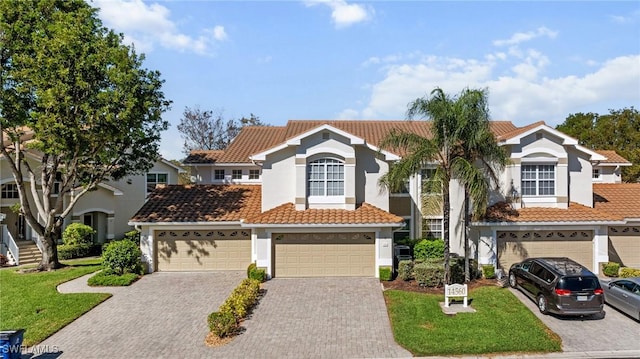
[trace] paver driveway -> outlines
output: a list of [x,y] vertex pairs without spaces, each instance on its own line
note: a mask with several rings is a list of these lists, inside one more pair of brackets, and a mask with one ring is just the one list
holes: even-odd
[[518,290],[510,289],[544,324],[561,337],[562,341],[562,348],[564,352],[605,351],[619,350],[624,351],[634,350],[640,357],[640,324],[609,306],[605,304],[605,318],[598,318],[562,317],[551,315],[544,315],[539,312],[535,303]]
[[[266,293],[250,319],[242,323],[246,331],[224,347],[208,348],[203,343],[207,333],[206,316],[218,307],[246,274],[242,272],[208,272],[204,273],[157,273],[146,276],[129,288],[118,288],[114,296],[43,342],[41,346],[58,347],[63,358],[101,358],[105,357],[130,358],[216,358],[301,358],[406,357],[412,356],[394,342],[379,282],[372,278],[340,278],[274,279],[264,284]],[[40,357],[58,358],[59,354]]]

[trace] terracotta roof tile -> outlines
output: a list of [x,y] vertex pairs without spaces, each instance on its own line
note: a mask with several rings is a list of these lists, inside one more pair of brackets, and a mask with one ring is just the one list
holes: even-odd
[[235,221],[261,213],[261,186],[241,185],[169,185],[162,187],[158,187],[149,197],[147,201],[131,220],[133,222],[146,222],[150,223],[165,222],[214,222]]
[[513,129],[497,135],[497,138],[500,142],[500,140],[504,140],[517,136],[530,130],[541,125],[545,125],[547,124],[543,121],[539,121],[529,125],[517,128],[514,127]]
[[594,207],[601,211],[621,216],[625,218],[640,218],[640,183],[616,183],[612,184],[593,184]]
[[189,155],[182,163],[189,164],[208,164],[215,163],[225,152],[221,150],[192,150]]
[[605,161],[601,161],[601,163],[608,163],[623,164],[627,164],[631,165],[631,162],[630,162],[626,159],[620,155],[614,150],[596,150],[597,153],[607,158]]
[[[378,147],[382,139],[393,129],[412,132],[424,137],[430,137],[430,121],[380,121],[358,120],[291,120],[284,127],[262,126],[246,126],[228,147],[223,155],[217,159],[219,163],[250,163],[249,156],[277,146],[289,139],[323,125],[327,124],[358,137],[365,139],[368,143]],[[516,128],[510,121],[492,121],[490,127],[497,137]]]
[[568,209],[543,207],[529,207],[516,210],[509,204],[504,202],[500,202],[488,208],[484,219],[488,222],[584,222],[591,221],[600,222],[621,221],[623,217],[600,210],[581,205],[573,202],[570,203]]
[[385,224],[402,223],[404,219],[365,202],[355,210],[333,209],[318,209],[296,210],[294,203],[286,203],[253,217],[247,218],[244,222],[250,224]]

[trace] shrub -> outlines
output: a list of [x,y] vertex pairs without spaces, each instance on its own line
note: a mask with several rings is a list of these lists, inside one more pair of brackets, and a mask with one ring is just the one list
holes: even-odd
[[[465,263],[464,257],[456,257],[450,259],[451,283],[465,283],[465,275],[464,271]],[[471,280],[479,278],[481,274],[476,261],[470,258],[469,263],[469,274]]]
[[7,264],[8,262],[8,258],[4,255],[0,253],[0,266],[3,266]]
[[264,269],[259,269],[255,263],[252,263],[248,266],[247,271],[247,276],[249,279],[253,279],[258,281],[262,283],[266,280],[266,270]]
[[239,320],[245,317],[249,311],[256,303],[258,298],[260,287],[260,282],[252,279],[244,279],[233,291],[223,304],[219,308],[219,312],[227,312],[233,314],[236,319]]
[[107,270],[104,270],[89,278],[88,283],[91,286],[128,286],[140,278],[140,276],[136,274],[132,273],[127,273],[120,275],[115,274]]
[[421,241],[423,239],[417,238],[419,239],[412,239],[408,237],[405,238],[394,240],[394,244],[397,245],[405,245],[409,246],[412,251],[417,243]]
[[495,279],[496,277],[495,269],[494,265],[483,265],[482,267],[482,271],[484,278],[489,279]]
[[238,325],[236,319],[232,313],[220,311],[221,312],[212,312],[208,317],[208,323],[210,331],[215,334],[219,338],[221,338],[229,336],[235,333]]
[[639,277],[640,275],[640,269],[626,267],[621,269],[620,270],[619,274],[621,278]]
[[64,260],[70,259],[79,258],[90,256],[95,249],[96,246],[89,244],[76,244],[72,245],[65,244],[57,246],[58,255],[59,259]]
[[407,281],[414,279],[413,273],[414,263],[413,261],[407,260],[403,260],[398,262],[398,275],[402,280]]
[[135,243],[139,246],[140,244],[140,232],[137,231],[137,230],[133,230],[125,233],[123,239],[128,240],[129,240]]
[[440,239],[423,239],[414,246],[414,259],[440,258],[444,257],[444,241]]
[[125,273],[133,273],[142,274],[141,251],[139,247],[134,242],[126,240],[119,241],[114,241],[108,244],[105,248],[102,255],[103,261],[103,266],[116,274],[121,275]]
[[247,271],[247,278],[250,278],[251,276],[251,272],[258,268],[257,267],[256,263],[252,263],[248,266]]
[[72,223],[66,227],[63,233],[62,237],[64,245],[88,245],[93,243],[91,235],[96,234],[95,230],[91,227],[87,225],[80,223]]
[[392,269],[389,267],[380,267],[379,270],[379,278],[380,280],[389,281],[392,279]]
[[413,271],[415,275],[415,279],[418,284],[422,286],[437,287],[442,285],[444,280],[444,266],[442,261],[438,262],[425,262],[417,264],[413,267]]
[[603,264],[603,274],[608,277],[617,277],[620,269],[620,264],[615,262],[609,262]]

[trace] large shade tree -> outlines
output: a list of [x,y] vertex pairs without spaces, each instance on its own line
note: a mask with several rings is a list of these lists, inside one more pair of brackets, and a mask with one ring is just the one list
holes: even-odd
[[[68,216],[78,199],[106,179],[119,179],[127,175],[146,172],[157,158],[160,134],[169,125],[160,117],[170,104],[161,90],[162,81],[158,72],[143,68],[143,56],[137,55],[133,48],[123,45],[123,37],[103,27],[95,9],[82,0],[0,1],[0,129],[3,135],[0,152],[9,165],[17,186],[21,213],[40,239],[44,254],[38,269],[47,270],[59,267],[56,244],[64,218]],[[61,195],[53,196],[54,182]]]
[[[465,89],[458,95],[453,97],[444,93],[443,89],[437,88],[427,97],[419,98],[409,104],[407,116],[410,120],[418,118],[430,121],[430,137],[426,138],[414,133],[395,130],[390,132],[382,142],[383,147],[399,150],[406,154],[392,166],[380,181],[389,187],[394,188],[405,182],[410,177],[418,173],[428,165],[436,164],[436,169],[430,180],[425,183],[422,194],[437,192],[441,193],[441,203],[443,214],[443,224],[445,283],[451,283],[450,262],[450,185],[452,181],[458,181],[464,189],[467,206],[471,201],[472,215],[479,216],[486,210],[491,186],[499,184],[497,174],[507,161],[506,155],[496,142],[495,136],[491,132],[486,90]],[[466,239],[464,247],[469,247]],[[465,208],[467,214],[470,208]]]

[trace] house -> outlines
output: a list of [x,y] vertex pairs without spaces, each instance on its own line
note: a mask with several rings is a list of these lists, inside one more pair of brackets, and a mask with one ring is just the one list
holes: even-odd
[[[167,160],[161,159],[154,163],[153,167],[145,174],[128,176],[118,181],[104,181],[98,185],[97,189],[82,196],[75,205],[70,216],[66,217],[63,227],[71,223],[78,222],[91,226],[96,232],[93,237],[95,243],[101,243],[116,238],[122,238],[124,233],[133,229],[128,223],[130,219],[145,201],[148,194],[159,184],[177,184],[179,173],[185,171]],[[33,262],[37,261],[40,253],[37,246],[38,240],[36,232],[32,230],[25,218],[16,211],[16,206],[19,206],[18,191],[9,164],[4,156],[0,155],[0,224],[2,228],[1,236],[2,242],[1,253],[13,259],[15,263],[25,264],[29,260]],[[27,160],[34,169],[40,165],[40,158],[37,152],[26,152]],[[54,191],[52,198],[60,195],[57,184],[54,184]],[[64,201],[68,204],[69,193],[65,193]],[[29,182],[28,178],[24,178],[24,182]],[[28,196],[32,198],[30,192]]]
[[[252,262],[265,269],[270,277],[323,276],[378,276],[379,268],[392,266],[393,241],[404,238],[442,238],[442,209],[423,206],[422,184],[438,164],[426,164],[423,170],[408,180],[404,190],[390,194],[378,181],[402,155],[379,147],[381,141],[392,128],[429,136],[429,123],[420,121],[289,121],[284,127],[245,127],[225,151],[193,151],[184,163],[191,167],[193,184],[185,186],[170,185],[157,189],[130,221],[141,233],[141,248],[148,271],[243,270]],[[523,257],[545,255],[569,255],[598,272],[598,263],[619,259],[626,265],[640,266],[640,184],[620,184],[620,168],[631,164],[613,151],[593,151],[578,144],[576,140],[540,122],[519,128],[509,121],[492,121],[491,128],[499,143],[510,154],[511,162],[503,172],[499,189],[491,193],[491,205],[484,219],[471,224],[471,252],[482,263],[504,268]],[[452,197],[450,229],[452,252],[464,254],[463,191],[455,181],[450,188]],[[631,201],[623,214],[616,206],[628,195]]]

